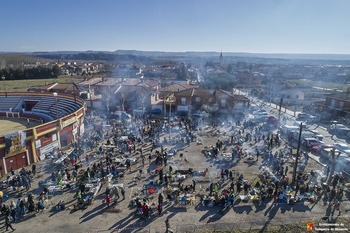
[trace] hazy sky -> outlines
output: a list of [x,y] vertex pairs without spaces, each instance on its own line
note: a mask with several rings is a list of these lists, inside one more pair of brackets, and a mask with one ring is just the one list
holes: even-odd
[[105,50],[112,51],[120,49],[167,51],[207,51],[240,52],[275,53],[329,53],[350,54],[350,0],[344,0],[79,0],[1,0],[0,5],[0,22],[1,27],[0,42],[0,51],[22,51]]

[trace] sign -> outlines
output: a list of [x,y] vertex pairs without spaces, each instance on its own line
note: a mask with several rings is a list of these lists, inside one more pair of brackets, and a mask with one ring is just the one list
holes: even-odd
[[56,141],[57,139],[57,134],[53,134],[52,137],[52,141]]
[[41,147],[41,140],[37,140],[36,142],[35,140],[35,144],[37,149]]
[[72,124],[76,122],[76,117],[73,117],[67,120],[62,122],[62,128],[66,128],[65,127]]
[[25,152],[26,148],[26,132],[25,130],[21,130],[21,131],[14,132],[9,134],[5,134],[4,136],[5,142],[5,156],[7,157],[21,153]]
[[80,136],[83,136],[84,132],[84,123],[82,123],[80,127]]
[[74,135],[78,133],[77,132],[78,128],[76,128],[72,130],[72,134]]
[[58,148],[59,148],[59,144],[57,140],[45,146],[40,149],[40,156],[41,158],[45,156],[47,154]]

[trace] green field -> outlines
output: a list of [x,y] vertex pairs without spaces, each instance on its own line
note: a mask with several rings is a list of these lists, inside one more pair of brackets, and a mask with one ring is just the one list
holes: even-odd
[[30,121],[29,125],[28,127],[28,123],[26,119],[10,118],[0,118],[0,136],[2,136],[8,133],[9,133],[34,127],[41,124],[41,123],[34,121]]
[[292,83],[294,83],[299,87],[314,87],[330,89],[345,90],[347,90],[349,87],[350,89],[350,84],[344,84],[329,82],[320,81],[306,80],[288,80]]
[[6,91],[11,92],[26,92],[28,87],[34,86],[38,86],[42,85],[51,84],[55,82],[62,83],[69,83],[82,81],[85,78],[82,76],[74,76],[62,75],[57,78],[43,79],[38,79],[18,80],[6,80],[4,81],[0,80],[0,92],[4,92],[4,85],[5,83]]

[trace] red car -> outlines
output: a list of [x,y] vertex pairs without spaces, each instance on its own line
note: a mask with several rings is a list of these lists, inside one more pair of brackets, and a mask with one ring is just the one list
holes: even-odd
[[317,153],[321,153],[324,149],[329,148],[336,148],[332,145],[326,144],[320,144],[320,145],[312,147],[312,151]]
[[303,143],[304,145],[305,146],[309,148],[314,148],[312,147],[318,146],[325,143],[322,143],[324,142],[317,140],[319,139],[313,138],[305,138]]

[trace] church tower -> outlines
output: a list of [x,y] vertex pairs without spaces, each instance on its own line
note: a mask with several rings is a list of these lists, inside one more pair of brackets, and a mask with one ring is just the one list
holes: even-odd
[[223,58],[222,51],[219,58],[220,67],[221,66],[223,65]]

